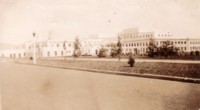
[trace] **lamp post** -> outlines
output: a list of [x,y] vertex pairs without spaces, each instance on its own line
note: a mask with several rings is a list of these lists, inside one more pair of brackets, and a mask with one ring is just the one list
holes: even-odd
[[34,32],[32,33],[33,35],[34,44],[33,47],[34,45],[33,50],[33,64],[36,64],[36,59],[35,46],[35,42],[36,36],[35,38],[36,34]]

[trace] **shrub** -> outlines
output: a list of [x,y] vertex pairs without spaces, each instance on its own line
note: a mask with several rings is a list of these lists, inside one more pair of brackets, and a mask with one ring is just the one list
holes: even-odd
[[98,57],[102,58],[100,57],[106,57],[108,52],[108,50],[103,48],[101,48],[99,52]]
[[135,58],[134,60],[133,55],[130,55],[129,57],[128,64],[131,66],[129,67],[133,67],[135,63]]
[[199,56],[199,51],[195,51],[195,55],[198,56]]

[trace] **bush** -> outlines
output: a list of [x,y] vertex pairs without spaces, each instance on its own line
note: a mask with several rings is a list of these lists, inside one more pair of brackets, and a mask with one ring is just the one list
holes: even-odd
[[106,57],[108,52],[108,50],[103,48],[101,49],[100,50],[98,56],[98,57],[102,58],[100,57]]
[[190,55],[193,56],[194,54],[193,50],[192,52],[191,50]]
[[195,55],[198,56],[199,56],[199,51],[195,51]]
[[134,60],[133,55],[130,55],[128,62],[128,65],[129,63],[130,67],[133,67],[135,63],[135,58]]

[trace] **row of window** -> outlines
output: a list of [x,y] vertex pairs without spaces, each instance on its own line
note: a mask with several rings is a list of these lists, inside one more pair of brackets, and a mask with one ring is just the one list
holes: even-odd
[[136,54],[143,53],[147,53],[145,52],[149,49],[147,48],[143,48],[139,49],[133,48],[135,49],[125,49],[124,53],[125,52],[126,53],[131,53],[129,52]]
[[148,46],[148,43],[143,43],[139,42],[141,43],[128,43],[122,44],[123,47],[127,47],[140,46]]
[[177,46],[178,50],[182,51],[186,51],[186,47],[178,47]]
[[[14,54],[10,54],[10,58],[14,58],[19,57],[20,58],[24,56],[25,58],[26,54],[25,52],[24,54],[18,53],[20,54],[12,53]],[[4,56],[4,55],[3,54],[3,56]]]
[[178,44],[186,44],[186,41],[176,41],[173,43]]
[[172,34],[158,34],[159,37],[162,37],[173,36]]
[[[64,44],[56,44],[57,47],[60,47],[62,45],[64,47],[66,47],[67,46],[64,42]],[[71,47],[71,44],[68,44],[68,48],[69,47]],[[51,46],[52,47],[55,45],[52,43]]]
[[190,42],[190,44],[200,44],[200,41],[192,41],[194,42]]
[[[56,51],[54,51],[54,56],[58,56],[58,52]],[[49,50],[47,53],[48,56],[51,56],[51,52]],[[62,50],[61,52],[61,56],[64,56],[64,52]],[[69,53],[70,55],[71,51],[66,51],[67,55]],[[41,54],[42,56],[42,53]]]
[[124,39],[129,39],[142,38],[147,38],[151,36],[152,37],[154,35],[151,34],[149,35],[131,35],[123,36]]
[[191,51],[196,50],[200,50],[200,47],[194,46],[195,47],[190,47],[190,49]]

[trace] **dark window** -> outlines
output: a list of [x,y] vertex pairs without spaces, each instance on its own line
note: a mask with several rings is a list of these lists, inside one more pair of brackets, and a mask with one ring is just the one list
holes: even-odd
[[50,51],[48,51],[48,56],[50,56]]

